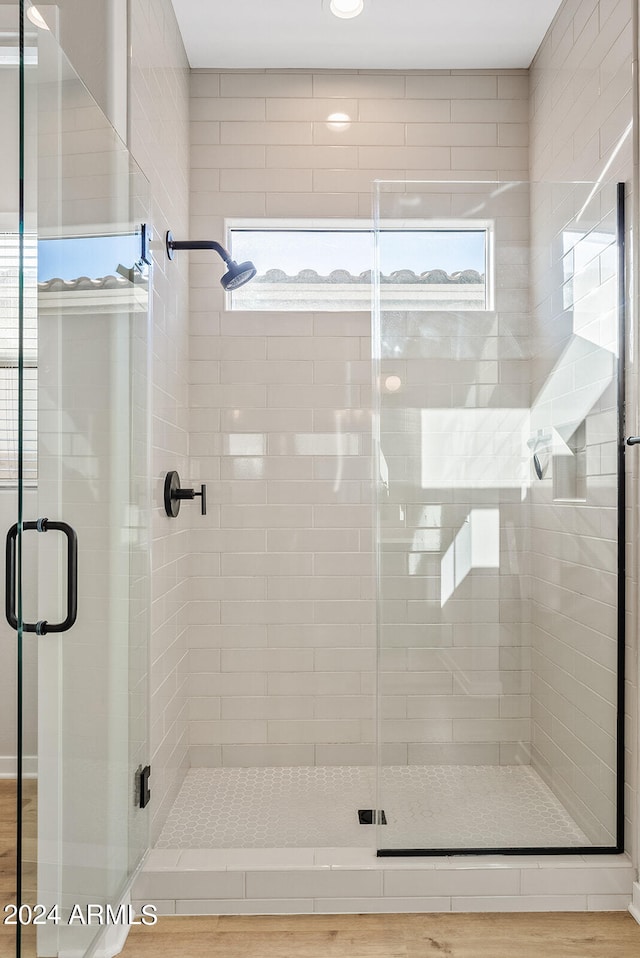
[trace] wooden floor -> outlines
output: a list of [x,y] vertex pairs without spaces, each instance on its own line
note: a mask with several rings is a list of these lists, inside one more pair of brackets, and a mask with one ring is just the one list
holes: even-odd
[[[4,780],[0,781],[0,920],[5,917],[3,910],[5,905],[16,901],[16,780]],[[0,923],[0,957],[15,955],[15,929]]]
[[[16,931],[15,926],[7,926],[2,923],[5,905],[16,903],[16,839],[17,817],[17,784],[16,780],[0,779],[0,958],[14,958]],[[36,870],[35,859],[37,816],[37,780],[26,778],[23,782],[23,873],[23,901],[36,903]],[[35,955],[35,929],[32,925],[21,928],[22,935],[23,955],[28,958]]]
[[161,917],[156,926],[132,928],[122,958],[640,958],[640,927],[627,912],[599,913],[467,914],[256,917]]

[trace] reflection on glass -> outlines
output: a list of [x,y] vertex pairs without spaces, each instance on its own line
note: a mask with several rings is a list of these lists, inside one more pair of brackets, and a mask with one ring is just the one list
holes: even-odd
[[426,302],[389,308],[380,283],[374,313],[377,396],[379,709],[380,715],[378,807],[385,810],[388,825],[377,829],[382,850],[574,849],[615,848],[618,830],[616,735],[617,602],[618,262],[616,192],[612,184],[442,183],[380,183],[377,195],[378,257],[384,257],[387,223],[427,219],[448,210],[472,225],[490,223],[495,300],[491,310],[431,309]]

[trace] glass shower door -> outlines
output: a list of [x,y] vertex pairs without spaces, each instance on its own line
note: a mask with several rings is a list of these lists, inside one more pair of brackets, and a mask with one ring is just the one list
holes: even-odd
[[[615,851],[622,841],[624,582],[624,448],[622,426],[624,315],[624,198],[614,184],[531,184],[519,182],[382,183],[378,183],[376,232],[378,279],[376,295],[378,636],[379,652],[379,807],[387,823],[378,822],[378,854],[450,854],[468,852]],[[400,229],[423,236],[423,257],[404,261],[395,241]]]
[[[47,20],[48,29],[24,17],[24,49],[29,51],[24,70],[24,219],[32,253],[32,272],[23,272],[34,306],[19,335],[21,407],[19,495],[24,508],[9,536],[7,606],[14,606],[23,671],[20,677],[21,782],[18,898],[26,923],[18,926],[20,954],[40,957],[89,955],[108,935],[110,948],[124,937],[128,915],[117,910],[147,847],[148,813],[142,770],[148,763],[147,694],[149,622],[149,280],[147,235],[141,224],[148,222],[148,185],[125,148],[65,58],[55,38],[55,20]],[[32,908],[44,907],[37,923]]]

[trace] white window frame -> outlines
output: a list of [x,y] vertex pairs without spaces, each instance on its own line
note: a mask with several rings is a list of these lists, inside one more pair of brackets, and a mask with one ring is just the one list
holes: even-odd
[[[339,218],[224,218],[225,243],[233,256],[233,231],[253,231],[257,232],[284,231],[369,232],[389,230],[411,232],[439,231],[448,232],[485,232],[485,308],[468,310],[475,313],[492,312],[495,308],[495,266],[494,246],[495,221],[490,219],[473,220],[453,218],[423,219],[386,219],[382,225],[369,218],[354,219]],[[226,291],[225,296],[225,309],[229,311],[241,311],[247,307],[233,305],[233,291]],[[337,305],[333,311],[356,311],[352,306]],[[362,311],[369,311],[373,305],[373,289],[369,305],[361,307]],[[322,312],[316,307],[309,307],[309,311]],[[295,311],[305,311],[303,303]],[[272,307],[265,306],[263,311],[273,311]],[[261,311],[260,307],[253,307],[250,311]]]

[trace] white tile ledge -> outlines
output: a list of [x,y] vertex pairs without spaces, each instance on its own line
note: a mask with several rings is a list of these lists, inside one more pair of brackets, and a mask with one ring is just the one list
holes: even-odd
[[218,871],[293,869],[318,870],[337,869],[371,869],[387,871],[441,869],[467,871],[490,869],[555,869],[633,868],[629,855],[554,855],[532,856],[505,855],[432,857],[392,857],[378,858],[371,848],[272,848],[258,848],[198,849],[154,849],[149,852],[144,868],[145,872],[205,870]]
[[154,850],[134,886],[133,899],[159,903],[165,914],[249,914],[330,912],[455,911],[628,910],[640,921],[640,886],[636,882],[634,904],[630,904],[636,874],[628,856],[480,856],[437,858],[377,858],[372,848],[341,848]]

